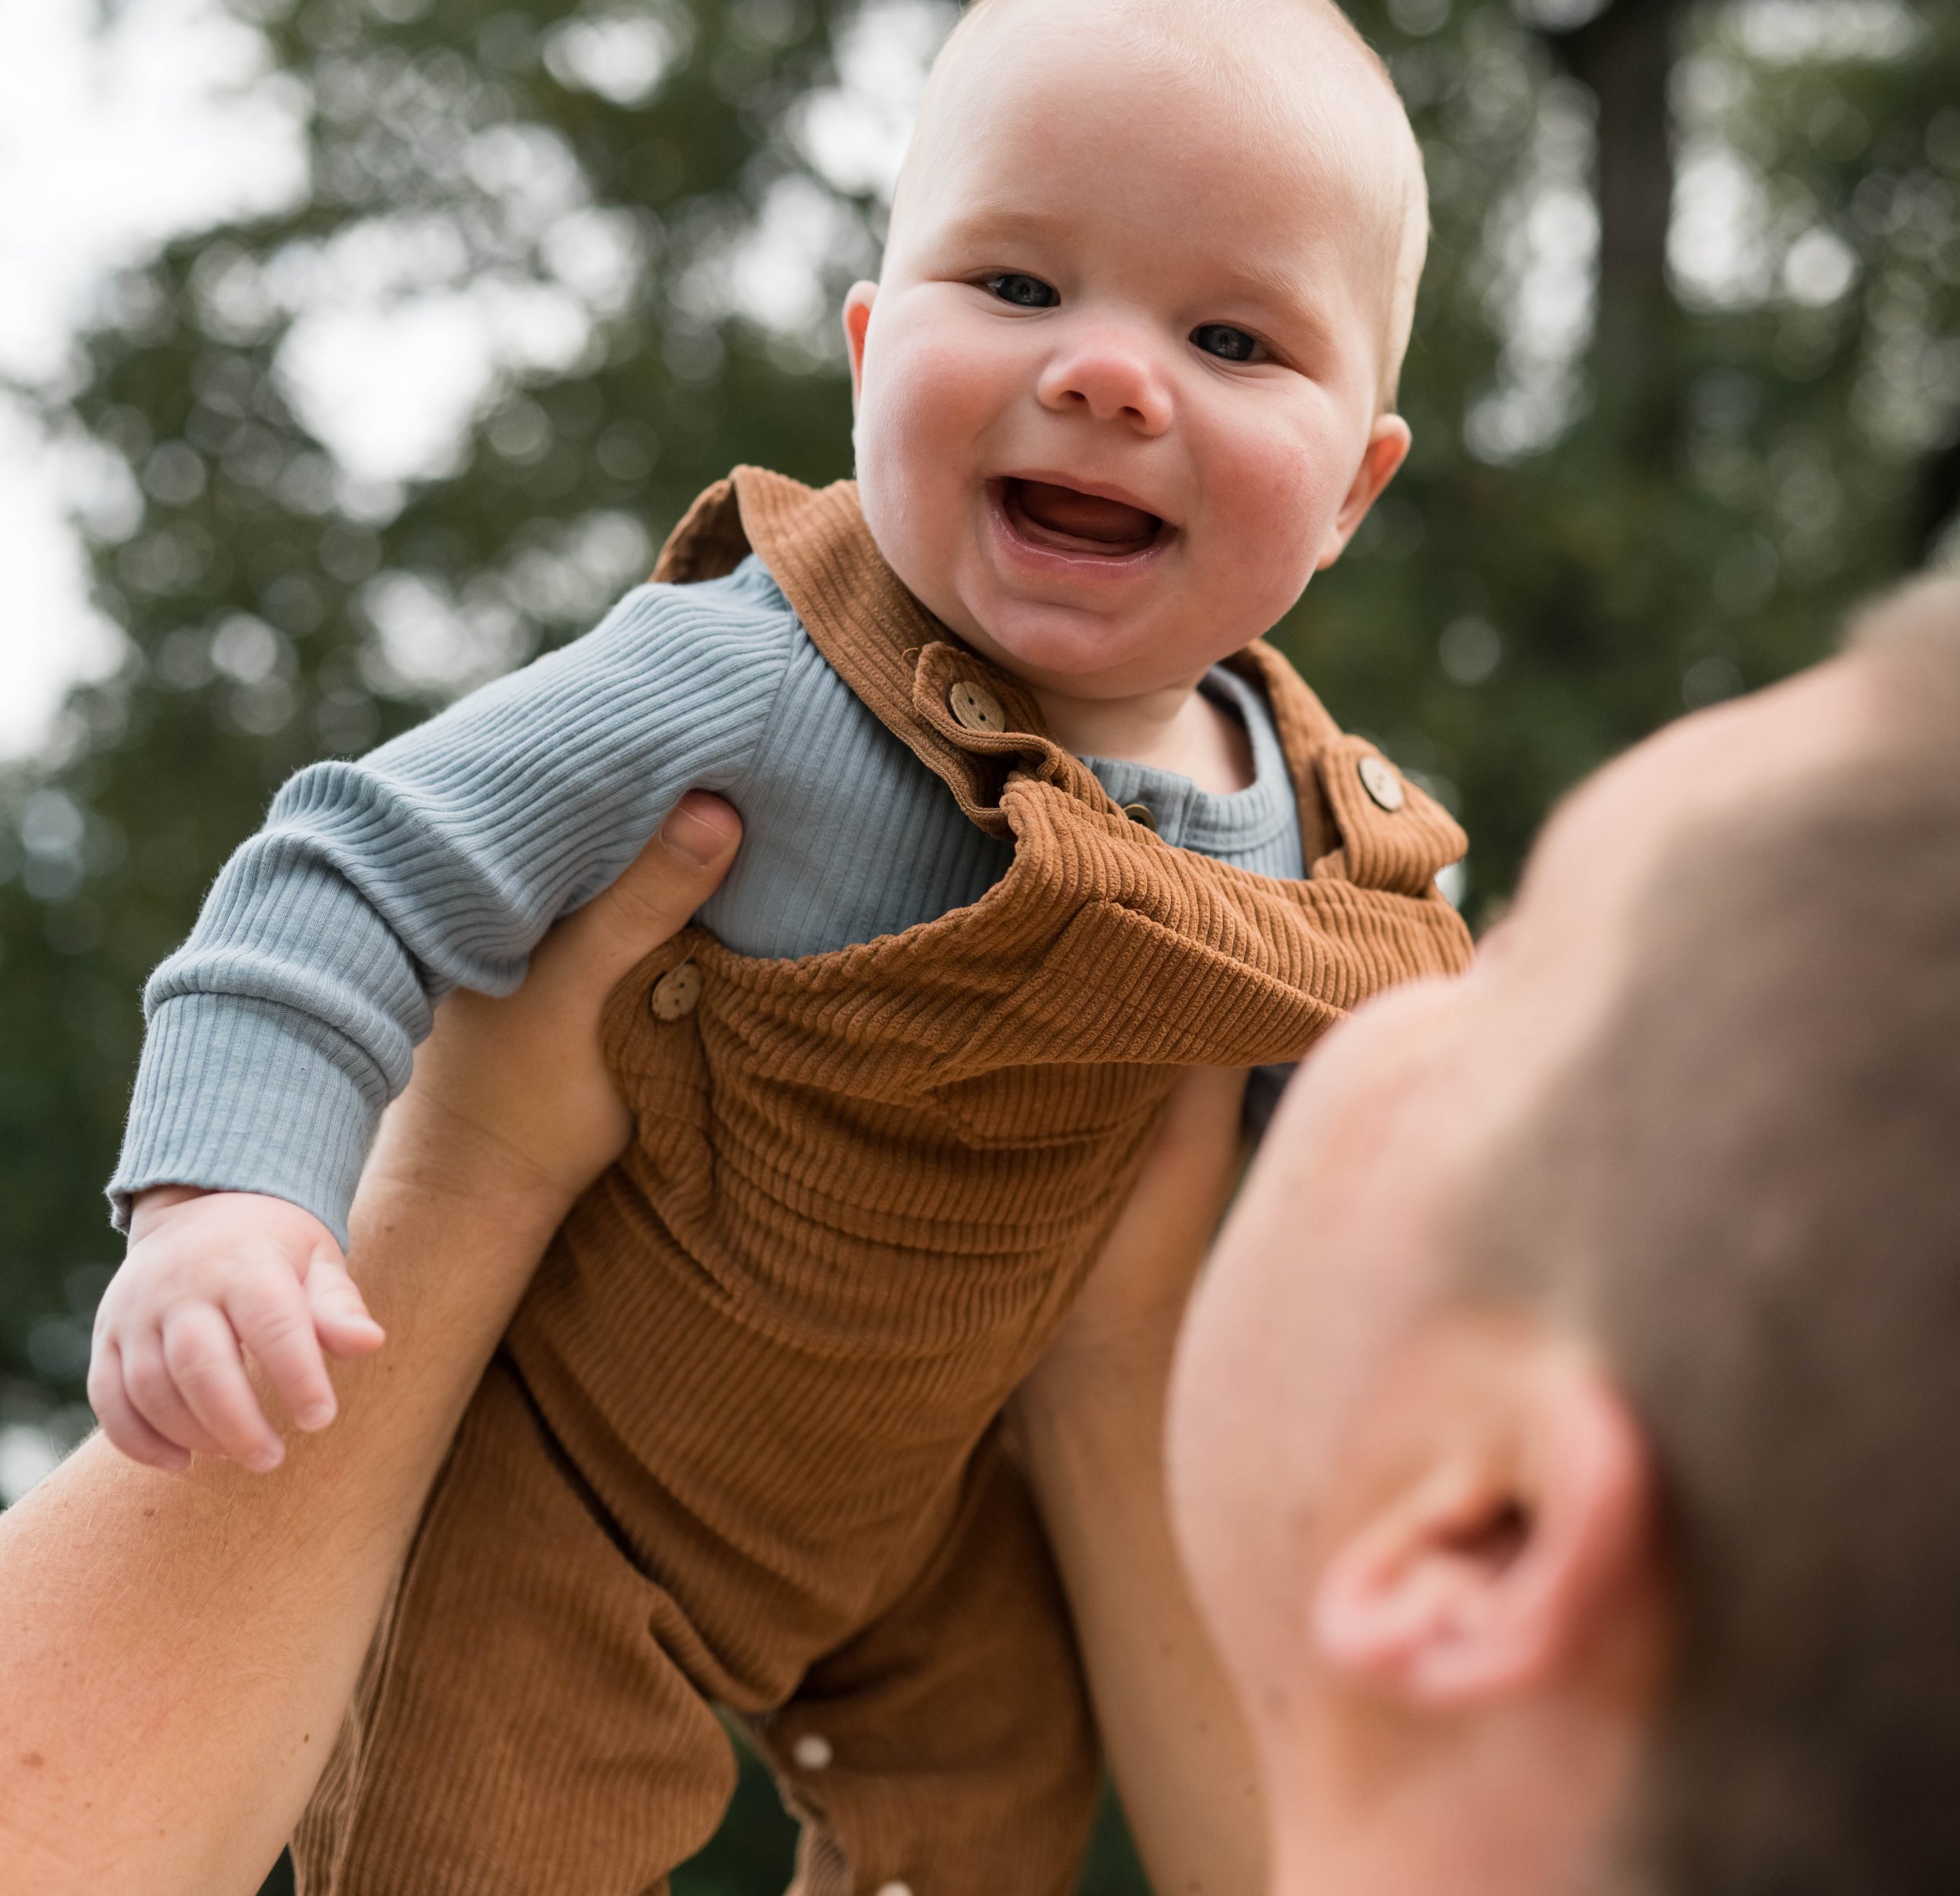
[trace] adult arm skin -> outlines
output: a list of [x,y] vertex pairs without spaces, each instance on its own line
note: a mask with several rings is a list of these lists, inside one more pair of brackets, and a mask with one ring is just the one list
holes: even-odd
[[1243,1073],[1196,1069],[1173,1097],[1141,1181],[1061,1332],[1016,1397],[1011,1418],[1070,1604],[1108,1763],[1146,1873],[1160,1896],[1258,1896],[1265,1886],[1263,1824],[1253,1754],[1234,1696],[1192,1604],[1169,1525],[1163,1456],[1165,1401],[1171,1360],[1185,1305],[1241,1167],[1239,1120]]
[[253,1896],[296,1823],[333,1742],[383,1603],[465,1406],[539,1258],[573,1200],[623,1146],[630,1122],[605,1077],[597,1037],[603,997],[644,954],[678,930],[726,873],[740,829],[726,805],[690,795],[619,883],[547,936],[521,989],[506,1001],[452,993],[416,1058],[412,1084],[387,1116],[354,1205],[350,1267],[388,1338],[379,1353],[339,1372],[340,1418],[318,1436],[288,1431],[286,1461],[269,1476],[201,1457],[181,1476],[137,1466],[94,1437],[0,1520],[0,1886],[45,1896]]

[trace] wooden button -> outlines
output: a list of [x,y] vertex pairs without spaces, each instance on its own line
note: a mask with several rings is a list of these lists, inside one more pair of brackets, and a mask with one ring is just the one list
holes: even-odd
[[700,971],[691,961],[678,964],[659,979],[650,992],[648,1005],[655,1019],[670,1022],[683,1018],[693,1011],[699,998],[702,986]]
[[1370,754],[1359,758],[1357,769],[1361,783],[1370,797],[1382,809],[1392,813],[1403,808],[1406,797],[1403,783],[1394,768],[1379,756]]
[[983,685],[964,680],[952,685],[948,696],[949,707],[956,721],[967,730],[995,733],[1004,732],[1007,727],[1004,713],[998,698]]
[[1148,830],[1156,832],[1157,826],[1153,813],[1147,804],[1135,802],[1123,806],[1123,812],[1131,821]]

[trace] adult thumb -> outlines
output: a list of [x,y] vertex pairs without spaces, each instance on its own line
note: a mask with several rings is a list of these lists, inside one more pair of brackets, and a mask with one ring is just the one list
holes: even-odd
[[[660,848],[685,870],[699,870],[710,875],[710,890],[720,880],[740,840],[742,826],[739,814],[728,803],[706,791],[691,790],[681,799],[648,848]],[[646,863],[648,852],[626,874],[628,880]]]
[[742,835],[741,818],[731,805],[706,792],[691,791],[674,808],[660,830],[613,884],[565,924],[563,951],[583,961],[596,957],[611,979],[622,975],[640,957],[681,929],[718,885],[734,859]]

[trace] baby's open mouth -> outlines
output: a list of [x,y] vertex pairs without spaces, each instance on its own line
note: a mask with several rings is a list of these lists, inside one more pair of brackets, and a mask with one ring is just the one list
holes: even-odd
[[1152,547],[1166,526],[1161,518],[1126,503],[1054,483],[1011,477],[999,482],[1000,505],[1008,523],[1016,533],[1034,544],[1073,554],[1116,557],[1134,554]]

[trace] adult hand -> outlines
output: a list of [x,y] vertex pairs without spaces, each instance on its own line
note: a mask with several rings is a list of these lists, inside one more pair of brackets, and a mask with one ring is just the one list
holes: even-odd
[[601,1039],[600,1003],[637,962],[684,926],[731,866],[740,835],[740,819],[721,799],[697,790],[684,796],[642,855],[608,891],[555,927],[535,953],[524,983],[515,995],[498,999],[461,990],[445,1000],[430,1037],[416,1052],[413,1086],[394,1110],[368,1173],[452,1193],[488,1182],[495,1192],[554,1210],[553,1226],[624,1148],[631,1121],[606,1071]]
[[629,1127],[600,1058],[599,1019],[606,994],[637,961],[685,924],[733,860],[739,820],[714,798],[691,795],[614,888],[546,936],[519,992],[503,1001],[456,994],[444,1003],[408,1091],[388,1113],[354,1208],[350,1268],[389,1335],[384,1351],[343,1371],[341,1419],[324,1435],[289,1437],[284,1466],[267,1476],[202,1458],[178,1476],[135,1466],[96,1437],[0,1519],[0,1884],[47,1896],[253,1896],[283,1845],[327,1757],[387,1592],[462,1411],[543,1249],[575,1197],[619,1150]]

